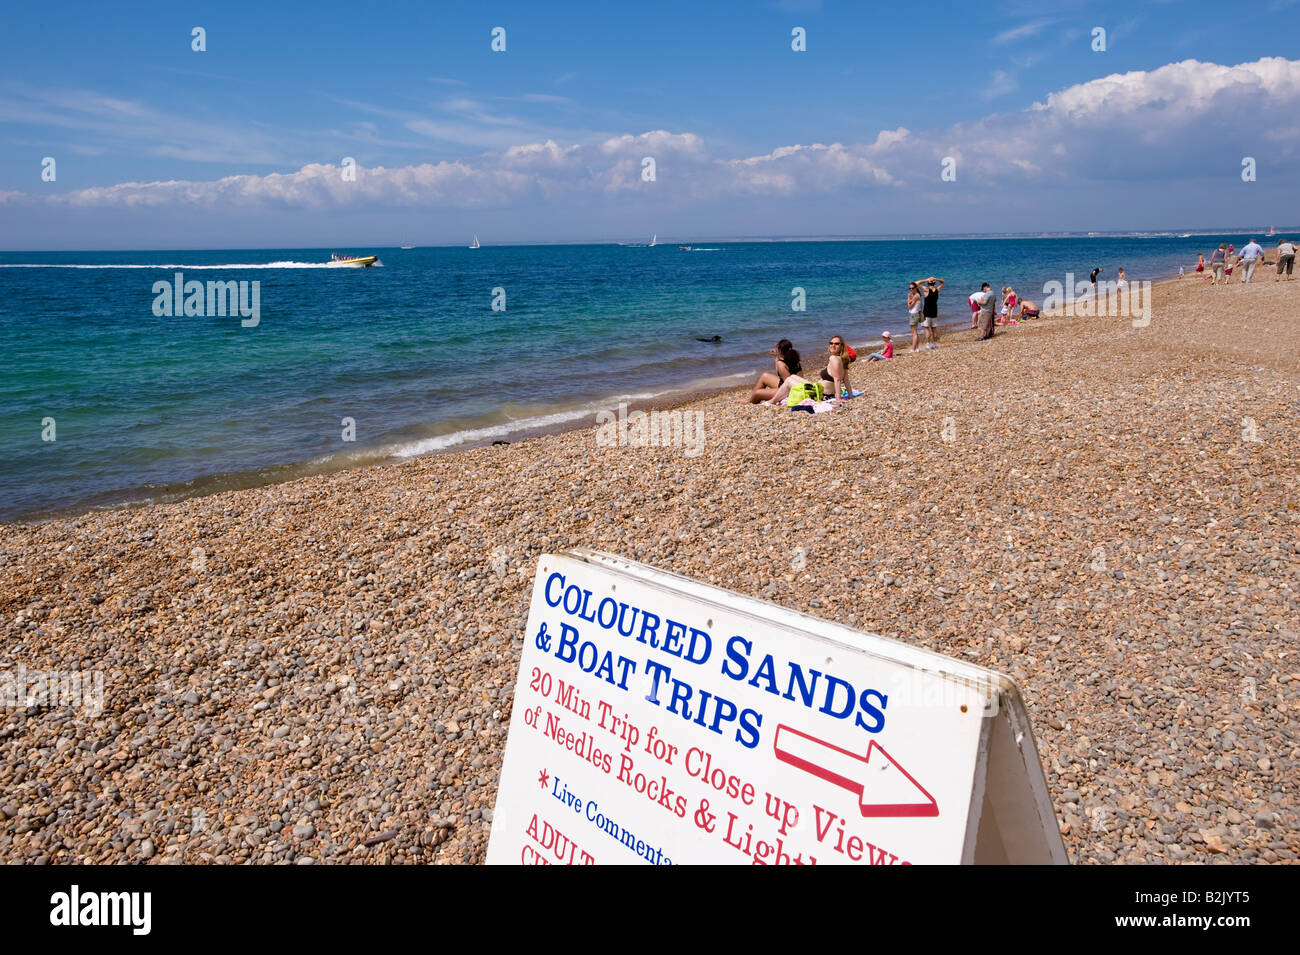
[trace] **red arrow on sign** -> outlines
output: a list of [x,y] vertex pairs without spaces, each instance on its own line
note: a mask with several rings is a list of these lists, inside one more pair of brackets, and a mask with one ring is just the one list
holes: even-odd
[[774,739],[775,756],[780,760],[858,795],[861,814],[865,817],[933,817],[939,814],[936,800],[873,739],[869,743],[866,755],[862,756],[782,724],[778,725]]

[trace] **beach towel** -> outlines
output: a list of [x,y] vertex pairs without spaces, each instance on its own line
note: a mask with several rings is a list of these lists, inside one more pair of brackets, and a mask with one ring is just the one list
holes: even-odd
[[835,410],[838,406],[831,401],[814,401],[810,399],[806,399],[798,404],[790,407],[789,410],[799,412],[805,412],[813,414],[822,413]]

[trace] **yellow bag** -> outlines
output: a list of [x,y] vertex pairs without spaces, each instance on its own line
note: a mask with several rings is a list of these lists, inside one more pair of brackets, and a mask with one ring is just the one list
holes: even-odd
[[791,387],[787,400],[787,406],[792,407],[805,400],[811,399],[819,402],[824,399],[824,388],[821,382],[806,381],[800,384]]

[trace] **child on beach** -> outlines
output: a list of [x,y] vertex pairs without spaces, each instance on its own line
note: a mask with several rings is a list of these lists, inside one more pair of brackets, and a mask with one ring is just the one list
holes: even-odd
[[886,330],[881,336],[885,343],[884,348],[880,351],[866,356],[868,360],[886,360],[893,357],[893,345],[890,332]]
[[1197,264],[1195,270],[1198,273],[1203,273],[1205,270],[1205,259],[1204,254],[1197,252]]
[[978,314],[980,309],[979,292],[968,295],[968,301],[971,311],[971,328],[973,329],[977,327]]
[[1005,286],[1002,290],[1003,297],[1000,315],[998,323],[1000,325],[1016,324],[1017,310],[1017,298],[1015,292],[1010,286]]

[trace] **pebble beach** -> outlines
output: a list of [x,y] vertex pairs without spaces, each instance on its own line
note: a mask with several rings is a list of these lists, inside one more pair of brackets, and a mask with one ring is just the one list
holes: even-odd
[[[1253,284],[1211,288],[1195,277],[1157,285],[1148,327],[1124,318],[1043,317],[975,343],[973,330],[949,331],[938,351],[909,354],[900,336],[896,359],[851,367],[862,397],[820,416],[736,403],[740,390],[691,401],[704,415],[703,448],[600,446],[595,425],[539,438],[180,501],[0,528],[0,670],[102,672],[102,711],[46,705],[0,709],[0,861],[8,863],[481,863],[484,859],[537,556],[579,547],[611,552],[1012,675],[1026,702],[1066,847],[1074,863],[1294,863],[1300,850],[1297,816],[1300,690],[1300,511],[1296,475],[1300,452],[1300,285],[1259,272]],[[809,368],[826,346],[791,333]],[[948,317],[965,312],[964,292],[943,292]],[[875,335],[875,329],[843,329],[851,343]]]

